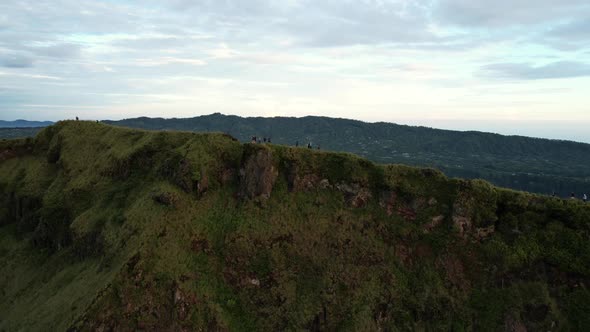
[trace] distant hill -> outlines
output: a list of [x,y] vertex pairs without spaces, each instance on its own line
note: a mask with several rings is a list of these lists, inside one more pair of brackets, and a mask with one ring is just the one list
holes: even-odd
[[570,192],[590,192],[590,144],[515,136],[508,136],[479,132],[462,132],[384,123],[369,123],[353,120],[309,116],[300,118],[277,117],[273,118],[228,116],[216,113],[211,115],[180,119],[149,118],[145,117],[115,121],[104,121],[114,125],[155,130],[174,130],[204,132],[224,132],[244,141],[249,141],[251,136],[271,137],[273,143],[293,145],[298,141],[301,146],[309,142],[326,150],[351,152],[380,163],[398,163],[420,166],[436,167],[451,177],[478,178],[486,179],[496,185],[526,191],[549,194],[554,191],[561,196],[568,196]]
[[45,127],[36,127],[14,128],[1,128],[0,126],[0,139],[9,139],[20,138],[31,137],[35,136],[38,132],[44,128]]
[[0,120],[0,128],[18,128],[39,127],[44,127],[49,126],[53,124],[53,122],[49,121],[31,121],[20,119],[18,119],[14,121],[10,121]]
[[436,170],[396,165],[379,165],[347,153],[336,153],[270,144],[241,144],[227,135],[137,130],[84,121],[63,121],[40,132],[34,140],[0,140],[0,331],[590,331],[590,205],[579,200],[561,199],[493,187],[486,181],[449,179]]

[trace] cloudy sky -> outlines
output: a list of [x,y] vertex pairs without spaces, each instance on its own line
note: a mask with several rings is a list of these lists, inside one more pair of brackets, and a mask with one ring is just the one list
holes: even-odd
[[90,119],[116,119],[139,116],[188,117],[216,112],[246,116],[291,116],[320,115],[465,130],[469,129],[590,142],[590,0],[358,0],[145,0],[141,1],[37,0],[0,0],[0,119],[57,120],[77,116]]

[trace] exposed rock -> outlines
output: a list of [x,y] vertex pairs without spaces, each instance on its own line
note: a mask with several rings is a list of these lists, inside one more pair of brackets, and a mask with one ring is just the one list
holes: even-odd
[[273,164],[272,155],[271,151],[268,149],[258,149],[256,152],[249,156],[245,162],[243,167],[240,171],[240,193],[242,197],[267,199],[269,198],[278,175],[278,171]]
[[332,188],[328,179],[322,179],[318,185],[320,189],[325,189]]
[[386,191],[381,194],[380,202],[379,203],[381,207],[385,209],[388,216],[391,216],[394,212],[395,211],[394,207],[397,201],[397,195],[395,192],[391,191]]
[[432,220],[423,226],[424,232],[425,233],[429,233],[435,228],[441,224],[444,219],[444,217],[443,215],[439,215],[432,218]]
[[294,177],[293,186],[293,191],[306,191],[314,189],[318,186],[321,180],[322,179],[318,176],[314,174],[308,174],[301,176],[297,175]]
[[337,189],[343,193],[348,204],[353,207],[358,208],[366,206],[372,195],[371,191],[367,188],[363,187],[356,183],[351,185],[345,183],[341,183],[336,185],[336,189]]
[[470,218],[465,217],[461,216],[453,216],[453,223],[458,232],[461,237],[465,238],[471,230],[472,226],[472,222]]
[[351,201],[351,205],[356,208],[362,207],[366,206],[369,200],[372,196],[371,192],[366,188],[361,188],[357,194],[355,195]]
[[289,191],[294,192],[308,191],[318,189],[325,189],[332,188],[328,179],[322,179],[319,175],[311,173],[306,174],[300,170],[297,165],[289,165],[287,173],[287,180],[289,188]]
[[417,213],[411,208],[409,207],[401,206],[397,208],[397,214],[404,218],[405,219],[411,221],[415,221],[417,217]]
[[476,228],[474,234],[475,239],[479,240],[480,241],[485,239],[492,235],[495,231],[495,227],[494,225],[490,225],[492,226],[481,228]]
[[176,313],[177,318],[181,321],[185,321],[187,319],[192,307],[198,302],[195,296],[190,294],[185,294],[178,286],[174,292],[174,305]]

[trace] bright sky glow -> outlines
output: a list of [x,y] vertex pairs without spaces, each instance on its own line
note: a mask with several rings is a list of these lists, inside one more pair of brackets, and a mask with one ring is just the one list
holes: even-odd
[[318,115],[400,123],[463,130],[476,130],[590,142],[590,2],[586,0],[427,0],[423,1],[401,0],[171,0],[167,1],[3,0],[0,4],[0,119],[58,120],[63,118],[114,119],[140,116],[189,117],[217,112],[247,116],[295,116]]

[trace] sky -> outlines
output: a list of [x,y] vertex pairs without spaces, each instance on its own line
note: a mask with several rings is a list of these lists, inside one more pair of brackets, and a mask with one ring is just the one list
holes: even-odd
[[355,0],[169,0],[165,1],[2,0],[0,4],[0,119],[57,120],[78,116],[83,119],[120,119],[140,116],[161,117],[190,117],[218,112],[243,116],[295,116],[316,115],[464,130],[473,130],[590,142],[590,1],[586,0]]

